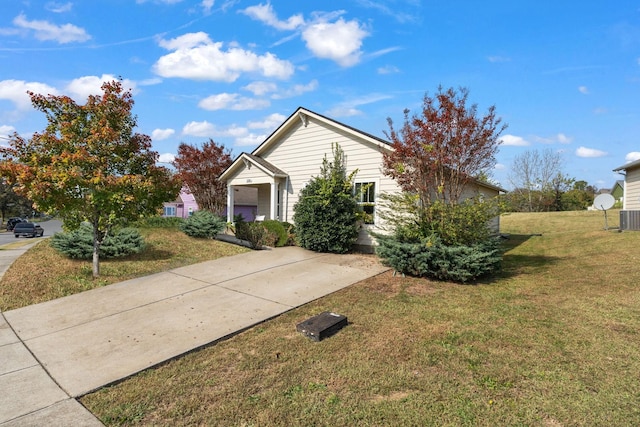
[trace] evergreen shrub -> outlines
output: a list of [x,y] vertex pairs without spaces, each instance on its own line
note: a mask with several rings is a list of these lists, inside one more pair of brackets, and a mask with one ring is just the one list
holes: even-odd
[[225,229],[226,225],[226,220],[209,211],[203,210],[197,210],[192,216],[188,218],[180,225],[180,229],[186,234],[191,237],[200,238],[213,238]]
[[236,224],[236,238],[247,241],[252,249],[260,249],[264,246],[274,246],[278,239],[278,235],[266,229],[261,222],[241,222]]
[[284,225],[284,224],[279,221],[275,220],[266,220],[262,222],[264,228],[271,233],[277,236],[276,240],[273,246],[278,247],[282,247],[287,244],[288,236],[287,230]]
[[318,252],[345,253],[349,251],[356,240],[358,234],[357,221],[358,207],[356,199],[353,193],[353,178],[355,172],[347,176],[344,153],[336,143],[333,148],[334,162],[329,162],[324,158],[320,176],[312,178],[307,185],[301,191],[299,200],[294,207],[294,221],[296,225],[296,240],[301,247]]
[[155,216],[143,218],[135,222],[135,226],[143,228],[179,228],[185,220],[180,217],[168,217]]
[[[93,255],[93,230],[90,224],[83,223],[79,228],[70,232],[62,232],[54,234],[51,239],[51,246],[62,254],[74,259],[91,259]],[[129,227],[114,230],[105,238],[103,243],[100,248],[99,254],[100,258],[108,258],[125,257],[132,254],[139,253],[145,248],[144,238],[140,235],[139,230]]]
[[480,242],[468,245],[445,245],[438,237],[434,236],[416,241],[402,241],[395,236],[381,235],[375,235],[379,244],[376,248],[376,253],[385,263],[399,272],[414,276],[465,283],[496,273],[501,268],[502,252],[499,240],[495,238],[487,239]]

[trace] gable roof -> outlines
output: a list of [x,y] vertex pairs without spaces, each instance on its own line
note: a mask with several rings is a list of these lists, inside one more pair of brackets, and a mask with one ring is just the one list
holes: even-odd
[[225,181],[229,175],[231,175],[237,170],[242,167],[248,167],[255,166],[267,175],[273,177],[287,177],[286,173],[264,159],[249,153],[244,152],[234,160],[234,161],[228,168],[223,171],[219,178],[220,180]]
[[[291,115],[254,150],[251,154],[244,152],[220,175],[220,180],[225,181],[243,165],[248,161],[256,165],[268,175],[272,176],[287,177],[286,173],[259,156],[279,141],[281,137],[300,121],[306,126],[308,122],[309,117],[354,136],[362,139],[392,152],[393,148],[390,142],[345,124],[302,107],[298,107]],[[507,190],[495,185],[479,180],[474,180],[476,185],[490,189],[500,193],[506,193]]]
[[347,133],[363,139],[378,145],[382,142],[382,146],[391,150],[391,146],[390,142],[337,121],[299,106],[298,109],[292,114],[270,135],[251,154],[259,156],[279,140],[280,136],[287,132],[295,124],[300,120],[306,126],[309,116],[328,125],[339,129]]
[[640,167],[640,160],[637,160],[630,163],[628,163],[615,169],[612,170],[615,172],[626,171],[631,169],[635,169]]

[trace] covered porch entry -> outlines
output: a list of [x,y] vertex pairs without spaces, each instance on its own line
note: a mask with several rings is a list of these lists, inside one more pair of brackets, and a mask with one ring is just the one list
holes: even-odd
[[282,221],[289,221],[287,212],[290,181],[287,174],[263,159],[244,152],[234,162],[221,176],[227,183],[227,222],[234,222],[235,211],[234,207],[236,203],[235,198],[236,190],[242,187],[251,187],[257,189],[257,209],[255,213],[256,220],[272,219]]

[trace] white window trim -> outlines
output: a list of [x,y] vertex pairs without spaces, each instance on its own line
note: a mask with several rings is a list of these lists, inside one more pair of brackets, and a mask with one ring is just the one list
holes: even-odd
[[[374,195],[375,199],[374,204],[374,211],[373,224],[362,224],[363,227],[367,229],[374,228],[379,224],[379,219],[378,210],[379,206],[380,182],[380,178],[369,178],[364,177],[360,178],[356,178],[353,182],[354,186],[354,193],[355,191],[356,184],[363,184],[374,183]],[[360,205],[360,202],[357,203]]]

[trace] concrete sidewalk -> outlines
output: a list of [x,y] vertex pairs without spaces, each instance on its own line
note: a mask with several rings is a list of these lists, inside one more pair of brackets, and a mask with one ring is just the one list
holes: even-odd
[[202,263],[112,285],[44,303],[6,312],[0,318],[0,358],[3,362],[0,372],[0,426],[34,425],[46,419],[48,424],[71,425],[101,425],[75,398],[167,360],[213,342],[386,270],[374,258],[357,255],[318,254],[294,246],[264,251],[254,251],[235,256]]

